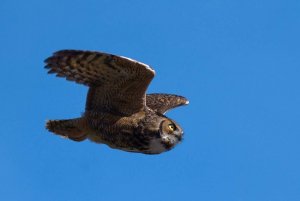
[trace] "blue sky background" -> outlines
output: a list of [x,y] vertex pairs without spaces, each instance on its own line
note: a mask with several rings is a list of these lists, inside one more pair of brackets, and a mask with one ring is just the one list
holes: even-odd
[[[24,1],[0,0],[0,32],[1,104],[0,127],[1,131],[0,152],[0,201],[30,201],[34,200],[55,201],[129,200],[134,201],[173,200],[238,201],[300,201],[300,78],[300,1],[296,0],[184,0],[165,1],[159,0],[144,1],[136,0],[119,1],[99,0],[30,0]],[[83,112],[87,88],[46,74],[42,61],[53,52],[62,49],[80,49],[99,50],[130,57],[151,65],[157,74],[148,91],[174,93],[190,98],[190,105],[168,112],[169,116],[181,124],[185,131],[185,141],[172,151],[156,156],[127,153],[89,142],[78,143],[62,139],[46,131],[44,125],[46,120],[77,117]]]

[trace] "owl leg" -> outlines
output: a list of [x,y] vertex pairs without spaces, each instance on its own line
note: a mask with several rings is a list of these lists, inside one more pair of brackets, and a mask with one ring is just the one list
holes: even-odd
[[70,139],[74,141],[82,141],[86,139],[87,137],[86,126],[86,122],[84,118],[75,118],[77,119],[59,120],[51,120],[47,121],[46,125],[46,129],[54,133]]

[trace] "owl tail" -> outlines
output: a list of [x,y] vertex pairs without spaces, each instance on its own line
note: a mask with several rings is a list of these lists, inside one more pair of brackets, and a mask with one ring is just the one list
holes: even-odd
[[87,138],[86,127],[86,122],[84,118],[75,118],[77,119],[59,120],[51,120],[47,121],[46,125],[46,129],[54,133],[70,139],[74,141],[82,141],[86,139]]

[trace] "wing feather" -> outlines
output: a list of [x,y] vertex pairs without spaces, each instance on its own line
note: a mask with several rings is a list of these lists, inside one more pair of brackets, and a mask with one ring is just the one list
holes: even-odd
[[54,73],[59,77],[65,77],[66,79],[90,87],[87,100],[86,110],[93,111],[114,111],[117,113],[129,115],[141,110],[145,105],[145,93],[149,84],[155,75],[155,71],[147,65],[125,57],[99,52],[72,50],[64,50],[53,53],[53,55],[45,60],[46,65],[45,68],[49,69],[48,73]]
[[153,110],[161,114],[163,114],[167,112],[169,110],[176,107],[189,104],[189,102],[185,97],[177,95],[171,94],[165,94],[155,93],[153,94],[147,94],[146,97],[146,105],[152,109]]

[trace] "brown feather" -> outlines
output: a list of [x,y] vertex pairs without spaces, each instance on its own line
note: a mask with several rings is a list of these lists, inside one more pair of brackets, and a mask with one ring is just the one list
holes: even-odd
[[171,94],[167,94],[156,93],[152,94],[147,94],[146,99],[146,105],[152,109],[153,110],[161,114],[163,114],[169,110],[173,108],[178,107],[183,105],[187,105],[189,102],[185,97],[177,95]]

